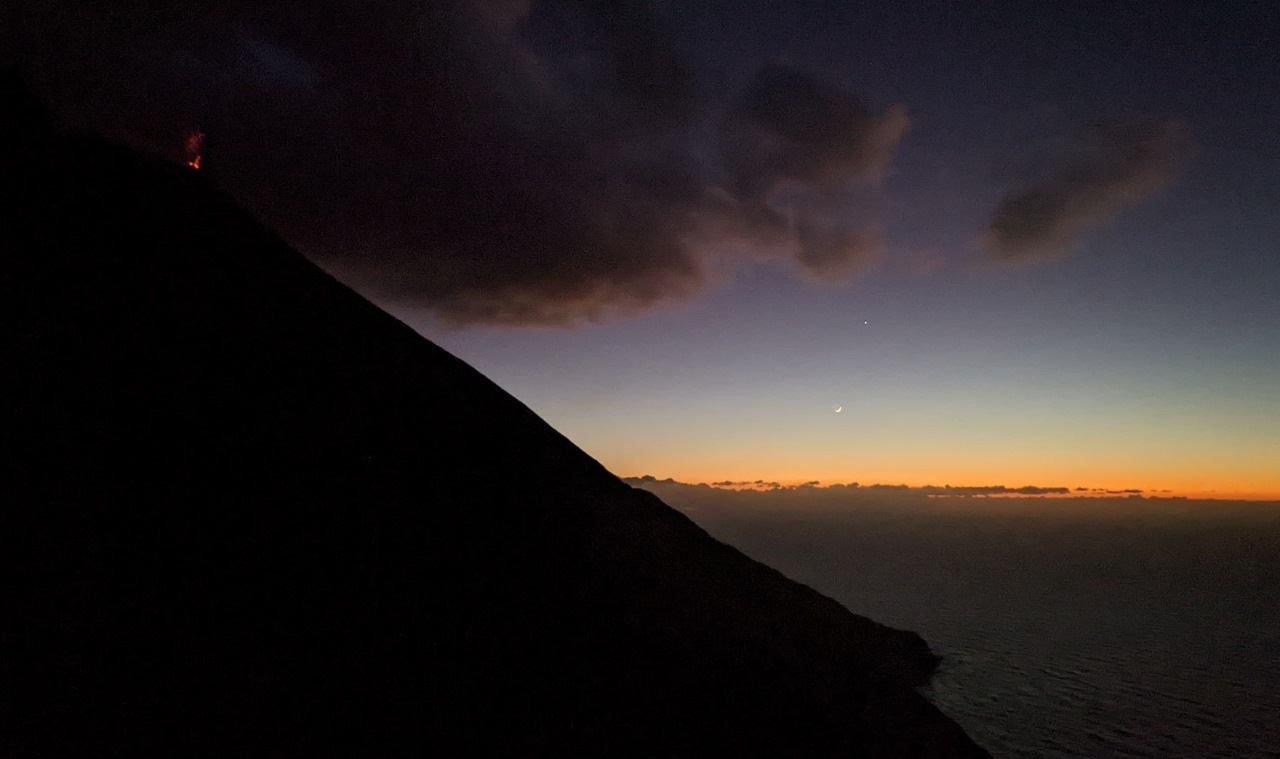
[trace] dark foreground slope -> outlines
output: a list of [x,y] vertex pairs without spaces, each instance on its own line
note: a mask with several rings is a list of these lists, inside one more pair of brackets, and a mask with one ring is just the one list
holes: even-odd
[[8,108],[0,137],[0,461],[0,756],[385,756],[446,754],[607,755],[983,756],[959,729],[912,689],[929,678],[936,660],[917,636],[878,625],[722,545],[651,495],[624,485],[495,385],[311,266],[191,170],[168,166],[87,137],[53,137],[28,108]]

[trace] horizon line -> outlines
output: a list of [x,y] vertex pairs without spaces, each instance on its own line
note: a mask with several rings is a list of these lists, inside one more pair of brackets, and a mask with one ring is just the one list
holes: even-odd
[[1280,502],[1280,491],[1234,491],[1210,489],[1198,490],[1048,486],[1025,485],[1016,487],[1001,485],[911,485],[903,483],[869,483],[810,480],[712,480],[691,482],[645,474],[636,476],[620,476],[621,480],[700,487],[729,491],[753,490],[759,492],[836,489],[879,490],[934,497],[981,498],[1026,498],[1053,499],[1074,498],[1111,499],[1119,498]]

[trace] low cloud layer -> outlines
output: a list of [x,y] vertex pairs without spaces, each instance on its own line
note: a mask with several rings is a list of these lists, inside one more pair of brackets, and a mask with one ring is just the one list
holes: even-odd
[[[861,496],[878,496],[973,497],[1002,496],[1056,496],[1072,494],[1068,487],[1049,487],[1033,486],[1009,487],[1002,485],[972,486],[910,486],[903,484],[868,484],[852,483],[823,485],[817,480],[795,485],[783,485],[777,482],[760,480],[750,481],[733,481],[727,480],[710,483],[682,483],[671,478],[659,479],[651,475],[645,475],[623,479],[631,484],[640,487],[656,487],[735,490],[814,492],[820,491],[831,494],[851,494]],[[1112,494],[1139,494],[1142,490],[1098,491],[1093,492]]]
[[[655,493],[665,502],[684,511],[704,526],[723,524],[724,520],[752,519],[768,515],[784,515],[789,520],[795,518],[876,513],[898,515],[922,514],[1021,515],[1101,515],[1108,517],[1183,513],[1194,518],[1202,518],[1204,501],[1189,500],[1165,490],[1114,489],[1090,487],[1001,486],[921,486],[855,483],[824,485],[812,482],[792,486],[764,480],[689,484],[672,479],[647,476],[622,478],[627,484]],[[1219,506],[1234,504],[1246,510],[1260,511],[1266,502],[1214,501]]]
[[207,133],[206,170],[327,269],[385,303],[423,308],[454,324],[567,324],[630,313],[696,293],[714,273],[708,261],[739,255],[788,257],[815,279],[840,279],[877,258],[882,244],[871,195],[909,124],[903,109],[876,110],[844,90],[786,66],[764,68],[739,92],[708,92],[680,49],[658,4],[636,0],[601,5],[583,0],[508,1],[452,0],[422,5],[388,3],[285,10],[231,2],[178,4],[123,20],[105,12],[97,19],[18,0],[26,9],[1,39],[72,124],[103,130],[159,152],[176,153],[185,129]]
[[1053,259],[1067,254],[1077,247],[1086,233],[1113,220],[1120,213],[1160,192],[1173,181],[1184,154],[1186,143],[1184,125],[1177,121],[1139,118],[1111,124],[1095,124],[1080,132],[1048,154],[1039,157],[1033,178],[1005,194],[992,218],[986,244],[995,259],[1010,261]]

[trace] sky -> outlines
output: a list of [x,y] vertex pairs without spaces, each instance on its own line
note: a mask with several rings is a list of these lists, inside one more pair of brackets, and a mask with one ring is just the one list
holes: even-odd
[[228,2],[143,3],[129,13],[66,2],[16,1],[0,12],[0,49],[46,94],[64,125],[95,130],[181,162],[191,133],[205,134],[201,169],[321,266],[487,375],[616,473],[697,482],[755,480],[1132,489],[1280,499],[1280,198],[1280,9],[1269,3],[924,3],[440,0],[436,2],[283,5]]

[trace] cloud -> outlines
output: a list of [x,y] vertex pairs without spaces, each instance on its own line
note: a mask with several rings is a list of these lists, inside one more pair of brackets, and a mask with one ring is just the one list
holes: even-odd
[[[659,480],[650,474],[638,477],[623,478],[627,483],[641,487],[657,487],[680,488],[697,487],[730,490],[751,489],[802,492],[817,491],[848,494],[855,492],[860,496],[871,497],[883,496],[950,497],[1023,496],[1069,495],[1071,491],[1066,487],[1024,486],[1013,488],[1002,485],[970,486],[910,486],[903,484],[879,484],[863,485],[856,483],[822,485],[820,481],[810,481],[797,485],[782,485],[776,482],[727,480],[705,484],[692,485],[669,478]],[[1107,491],[1105,492],[1130,494],[1143,492],[1140,490]]]
[[1137,118],[1110,124],[1096,124],[1075,135],[1051,154],[1040,157],[1035,179],[1012,190],[1001,200],[992,218],[985,244],[994,258],[1007,261],[1052,259],[1072,252],[1086,232],[1110,222],[1125,209],[1142,202],[1166,188],[1175,177],[1186,147],[1185,126],[1179,121]]
[[875,178],[886,169],[909,122],[904,111],[898,108],[877,115],[853,93],[846,92],[801,72],[775,66],[763,69],[731,110],[725,127],[731,138],[724,147],[726,162],[735,195],[761,199],[785,182],[802,182],[831,196],[851,178]]
[[842,227],[838,225],[833,230],[822,225],[815,227],[809,226],[798,228],[799,249],[796,255],[801,264],[805,266],[812,275],[822,280],[841,280],[854,270],[877,260],[882,256],[885,246],[880,228],[875,225],[860,227]]
[[758,238],[785,239],[793,256],[817,279],[838,279],[878,258],[884,246],[878,225],[866,212],[875,206],[874,194],[866,191],[882,179],[910,122],[900,106],[878,114],[855,95],[801,72],[774,66],[759,72],[746,92],[726,110],[719,133],[725,190],[735,199],[751,233]]
[[789,259],[814,279],[839,280],[875,261],[882,248],[874,191],[908,125],[901,108],[879,112],[840,88],[786,67],[767,67],[740,93],[707,92],[672,34],[669,19],[649,0],[602,4],[579,0],[451,0],[422,4],[374,2],[292,9],[227,3],[175,4],[154,17],[96,19],[113,33],[100,36],[71,14],[37,23],[72,26],[70,33],[42,35],[66,46],[28,46],[17,55],[61,104],[70,123],[102,130],[161,152],[176,153],[182,128],[197,124],[208,137],[204,163],[221,184],[325,268],[382,303],[426,310],[454,324],[570,324],[633,314],[661,303],[693,297],[720,271],[710,263],[773,256]]

